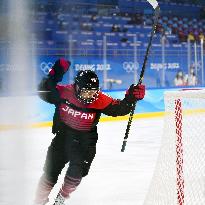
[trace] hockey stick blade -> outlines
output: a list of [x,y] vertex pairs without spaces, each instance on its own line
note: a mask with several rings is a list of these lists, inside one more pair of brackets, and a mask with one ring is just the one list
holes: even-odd
[[[157,1],[155,0],[148,0],[148,1],[152,6],[154,9],[153,25],[150,38],[146,52],[143,64],[141,71],[140,76],[138,83],[138,85],[141,84],[143,79],[146,66],[146,65],[148,58],[149,53],[152,43],[153,37],[155,33],[159,18],[160,14],[160,8]],[[125,150],[126,145],[130,129],[134,113],[137,101],[133,104],[133,105],[131,110],[127,126],[126,131],[123,142],[121,150],[121,152],[124,152]]]
[[155,10],[156,9],[158,5],[158,2],[155,0],[147,0],[152,6]]

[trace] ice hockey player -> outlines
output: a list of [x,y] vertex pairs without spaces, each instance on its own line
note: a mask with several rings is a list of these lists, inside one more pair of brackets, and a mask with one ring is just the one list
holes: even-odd
[[81,181],[88,173],[96,152],[96,144],[98,139],[97,126],[101,113],[111,116],[122,116],[129,113],[134,102],[143,99],[145,94],[145,85],[131,85],[127,91],[123,100],[114,99],[101,91],[99,87],[99,80],[97,75],[92,70],[79,71],[76,76],[73,84],[63,85],[57,84],[62,80],[63,76],[70,66],[70,62],[62,58],[57,60],[51,69],[48,76],[42,80],[39,86],[40,98],[47,102],[55,105],[55,113],[53,119],[53,124],[52,131],[55,136],[52,141],[48,149],[44,167],[44,171],[41,177],[37,188],[35,200],[35,205],[45,205],[48,201],[48,197],[52,189],[56,183],[60,174],[66,163],[70,162],[62,186],[55,200],[54,205],[64,205],[64,202],[77,187]]

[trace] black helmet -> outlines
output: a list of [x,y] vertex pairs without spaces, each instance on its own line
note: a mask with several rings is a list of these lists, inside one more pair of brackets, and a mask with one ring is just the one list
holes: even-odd
[[[98,77],[94,71],[90,70],[86,70],[82,71],[79,71],[76,76],[75,79],[75,84],[77,97],[86,104],[91,103],[97,99],[99,92],[99,81]],[[94,94],[93,96],[88,98],[84,98],[82,95],[82,92],[86,93],[92,92],[90,91],[94,92]]]

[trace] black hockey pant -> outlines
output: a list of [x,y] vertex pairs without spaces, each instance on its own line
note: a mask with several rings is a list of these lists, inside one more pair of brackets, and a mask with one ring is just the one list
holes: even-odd
[[45,163],[44,167],[44,171],[47,179],[51,182],[55,184],[57,181],[58,177],[65,165],[65,164],[69,162],[69,166],[66,173],[66,176],[74,178],[80,179],[88,174],[91,164],[95,156],[96,150],[96,145],[98,137],[97,132],[83,133],[77,133],[73,131],[68,130],[66,131],[61,131],[57,133],[48,149]]

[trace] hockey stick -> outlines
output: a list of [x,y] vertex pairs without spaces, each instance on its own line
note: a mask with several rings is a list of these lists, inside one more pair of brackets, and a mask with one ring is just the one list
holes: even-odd
[[[139,80],[137,85],[139,85],[141,84],[143,79],[146,66],[147,61],[148,59],[149,53],[152,43],[153,37],[155,33],[157,24],[158,24],[158,21],[160,13],[160,8],[157,1],[155,0],[148,0],[148,1],[152,6],[154,9],[154,20],[152,28],[151,34],[148,45],[145,56],[143,64],[141,71]],[[125,150],[126,145],[130,129],[133,118],[134,113],[137,101],[136,101],[133,106],[131,110],[127,126],[126,131],[123,142],[121,150],[121,152],[124,152]]]

